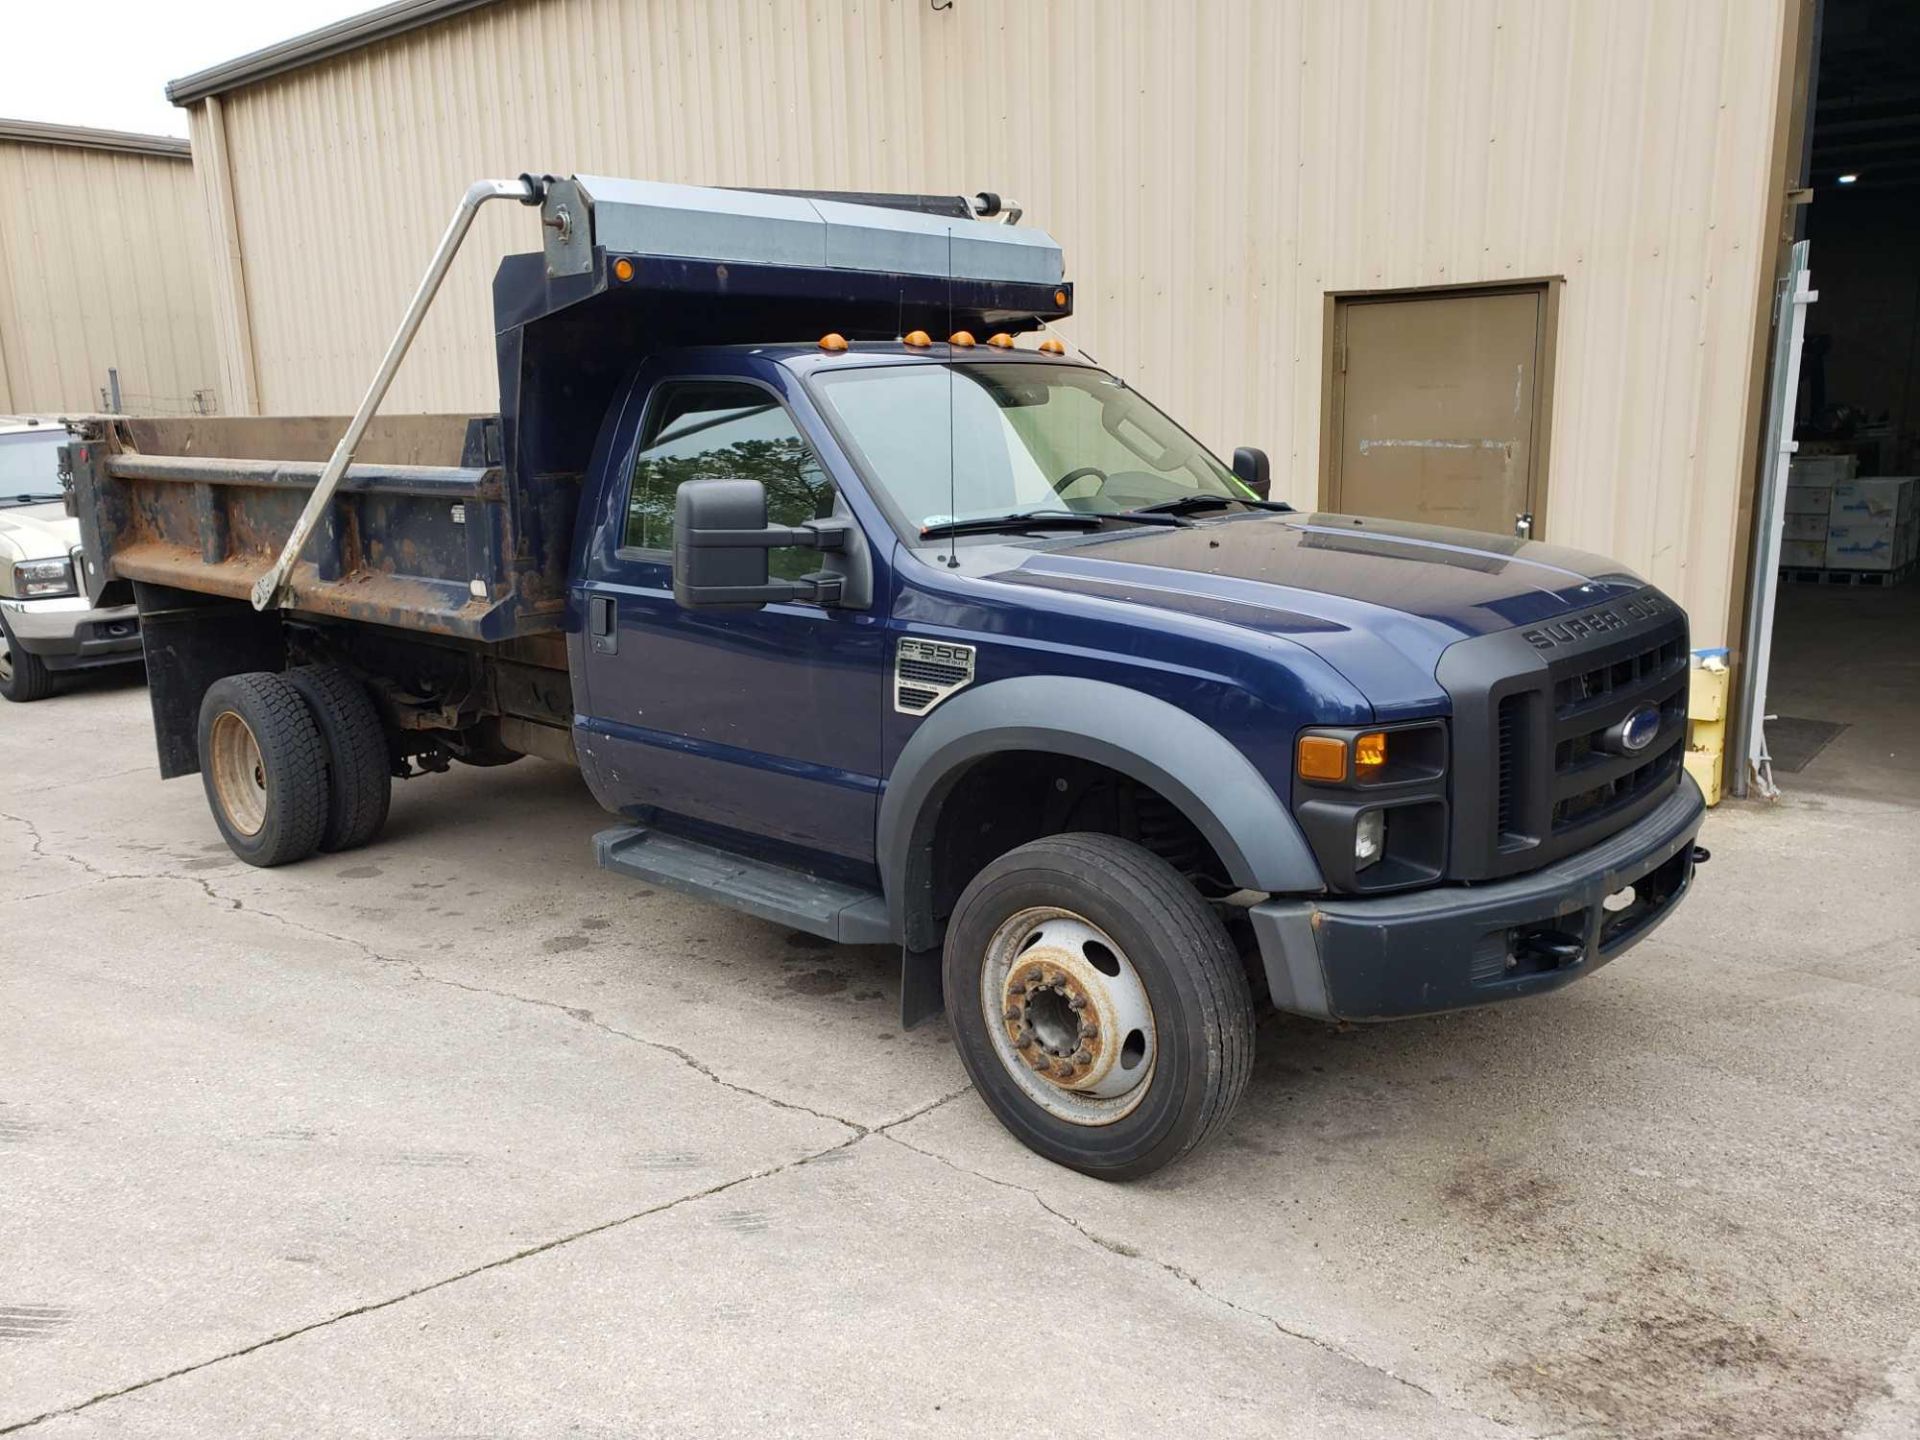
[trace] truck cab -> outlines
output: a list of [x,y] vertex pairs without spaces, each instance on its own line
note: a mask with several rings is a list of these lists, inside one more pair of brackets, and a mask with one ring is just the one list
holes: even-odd
[[[202,773],[221,833],[256,865],[368,842],[384,817],[389,776],[536,754],[575,763],[615,822],[592,840],[601,866],[840,942],[899,947],[903,1024],[945,1013],[981,1098],[1018,1139],[1057,1162],[1114,1179],[1150,1174],[1222,1126],[1247,1085],[1261,1006],[1334,1021],[1381,1021],[1534,995],[1593,973],[1651,932],[1691,885],[1704,804],[1682,765],[1689,659],[1686,617],[1670,599],[1609,560],[1530,541],[1292,509],[1251,446],[1225,463],[1142,395],[1052,334],[1072,291],[1031,235],[1004,249],[985,221],[862,205],[580,179],[543,188],[547,252],[505,265],[496,286],[503,412],[377,436],[378,462],[354,468],[275,604],[262,537],[288,534],[319,466],[247,431],[248,459],[217,460],[213,432],[97,431],[74,457],[86,530],[141,600],[163,773]],[[794,265],[795,236],[823,241],[824,264]],[[417,464],[430,433],[459,465]]]

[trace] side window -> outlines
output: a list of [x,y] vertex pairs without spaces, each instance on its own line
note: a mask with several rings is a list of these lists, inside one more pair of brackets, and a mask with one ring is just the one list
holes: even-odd
[[[688,480],[715,478],[757,479],[766,487],[769,524],[795,525],[832,514],[835,493],[832,483],[782,405],[769,392],[738,382],[667,382],[657,392],[646,416],[631,481],[624,545],[632,549],[672,550],[675,491]],[[770,554],[770,571],[784,578],[796,577],[818,567],[817,552],[778,549]]]

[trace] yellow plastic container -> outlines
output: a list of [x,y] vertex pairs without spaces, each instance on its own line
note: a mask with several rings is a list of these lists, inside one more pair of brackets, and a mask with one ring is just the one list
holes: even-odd
[[1696,663],[1691,670],[1688,711],[1689,721],[1685,766],[1702,791],[1708,806],[1716,805],[1721,797],[1721,782],[1724,763],[1727,694],[1731,672],[1723,665],[1712,667]]

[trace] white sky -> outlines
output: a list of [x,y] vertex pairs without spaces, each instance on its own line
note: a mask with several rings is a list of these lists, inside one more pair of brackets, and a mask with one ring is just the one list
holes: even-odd
[[378,6],[381,0],[87,0],[5,0],[0,28],[0,117],[180,136],[187,135],[186,112],[169,104],[163,91],[168,81]]

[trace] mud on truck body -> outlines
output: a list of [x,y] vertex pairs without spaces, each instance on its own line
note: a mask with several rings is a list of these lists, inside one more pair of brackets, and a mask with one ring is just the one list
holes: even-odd
[[[980,1096],[1017,1138],[1055,1161],[1112,1178],[1146,1174],[1182,1156],[1222,1125],[1248,1083],[1259,1004],[1330,1020],[1377,1021],[1538,994],[1593,972],[1648,934],[1690,885],[1703,802],[1683,768],[1687,620],[1670,599],[1610,562],[1538,543],[1293,509],[1269,497],[1266,457],[1247,448],[1227,467],[1123,382],[1041,332],[1073,309],[1059,250],[1041,234],[983,218],[995,200],[731,192],[584,177],[525,177],[472,190],[355,418],[119,421],[97,427],[70,451],[93,599],[138,601],[162,776],[201,774],[217,825],[240,858],[268,866],[374,839],[395,777],[534,755],[575,765],[618,823],[592,840],[602,866],[840,942],[899,947],[903,1024],[945,1011]],[[494,282],[500,408],[495,415],[372,417],[473,208],[497,196],[541,207],[544,251],[505,259]]]

